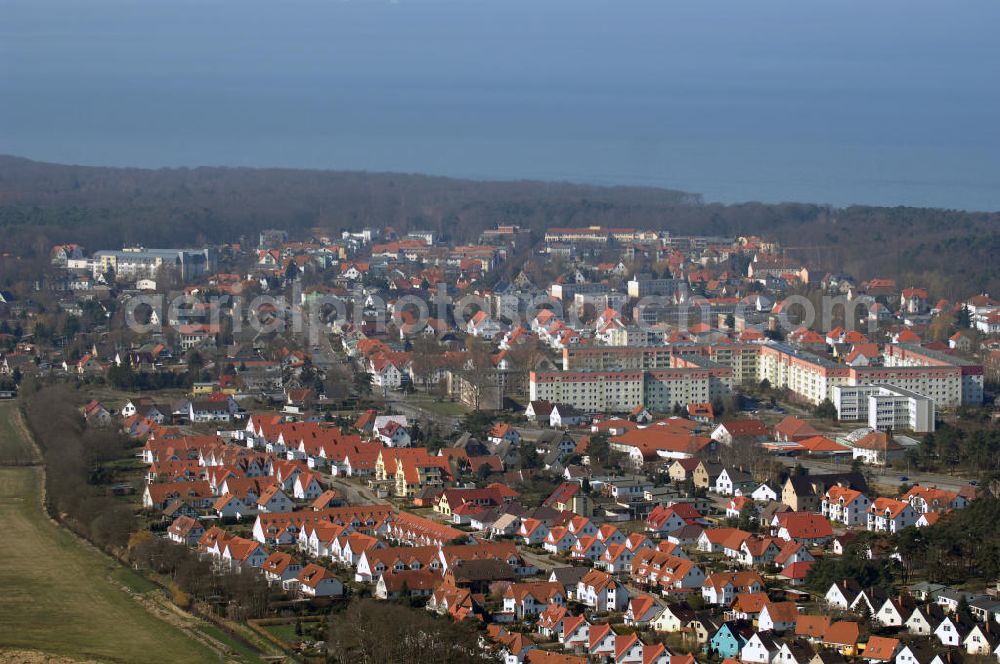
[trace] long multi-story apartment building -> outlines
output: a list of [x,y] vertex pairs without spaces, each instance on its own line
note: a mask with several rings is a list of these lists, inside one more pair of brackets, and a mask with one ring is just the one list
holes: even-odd
[[659,234],[655,231],[630,228],[610,228],[599,226],[591,226],[578,228],[552,228],[545,231],[545,243],[589,243],[606,244],[612,240],[621,243],[652,241],[659,240]]
[[760,363],[759,378],[768,380],[772,387],[788,389],[801,399],[816,405],[825,399],[834,400],[835,387],[880,384],[904,389],[932,399],[938,407],[957,407],[963,404],[982,403],[982,367],[919,347],[911,347],[908,351],[897,345],[887,345],[883,354],[887,366],[868,366],[850,367],[812,353],[780,344],[760,345]]
[[531,372],[529,379],[530,399],[568,404],[586,412],[627,412],[639,404],[659,412],[669,411],[677,405],[685,406],[689,403],[703,403],[730,394],[732,387],[731,370],[700,357],[697,363],[675,358],[675,367],[644,370],[637,369]]
[[[946,368],[958,371],[960,383],[960,403],[966,405],[981,405],[984,398],[983,388],[985,371],[982,365],[962,358],[912,344],[897,344],[886,347],[884,355],[886,367]],[[919,393],[933,398],[940,403],[934,394],[915,389]]]
[[[826,399],[834,400],[837,387],[880,385],[905,390],[930,399],[937,408],[982,403],[983,367],[918,346],[888,345],[884,352],[886,366],[848,366],[821,355],[784,344],[712,344],[680,343],[660,346],[583,346],[563,349],[563,371],[579,374],[577,382],[604,373],[620,371],[645,372],[667,369],[696,369],[726,373],[724,380],[718,372],[713,376],[716,382],[710,398],[726,393],[734,385],[767,381],[774,388],[789,390],[799,399],[815,405]],[[648,401],[644,405],[656,409],[657,405]]]
[[731,384],[758,383],[759,345],[749,344],[709,344],[682,343],[669,345],[615,346],[577,346],[563,349],[563,370],[598,370],[627,369],[653,370],[681,366],[675,363],[674,358],[702,357],[731,370]]
[[814,404],[818,404],[832,395],[833,386],[850,384],[851,367],[803,350],[782,344],[766,344],[759,346],[758,382],[766,380],[773,388],[790,390],[799,398]]
[[156,278],[161,268],[174,269],[181,279],[186,280],[213,272],[216,268],[216,257],[214,249],[149,249],[138,247],[132,247],[117,251],[99,251],[94,254],[91,263],[94,277],[106,273],[111,269],[118,278],[127,279]]

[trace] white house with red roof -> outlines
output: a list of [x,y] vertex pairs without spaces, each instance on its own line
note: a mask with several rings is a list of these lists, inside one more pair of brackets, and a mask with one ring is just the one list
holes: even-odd
[[511,583],[503,594],[503,613],[520,620],[541,614],[551,604],[562,606],[566,604],[565,590],[559,582],[537,581],[535,582]]
[[543,541],[542,547],[551,554],[558,554],[570,551],[575,544],[578,538],[564,526],[553,526],[548,532]]
[[577,601],[599,613],[624,611],[628,605],[629,596],[624,584],[605,572],[594,569],[589,572],[578,582],[576,595]]
[[577,539],[573,544],[569,551],[571,558],[575,560],[589,561],[592,565],[598,561],[605,551],[607,547],[600,539],[594,536],[584,536]]
[[470,335],[488,340],[492,340],[504,334],[507,329],[505,325],[491,317],[488,312],[483,310],[478,312],[471,317],[466,325],[466,332]]
[[539,545],[546,541],[549,531],[549,527],[541,520],[528,517],[522,520],[517,532],[518,537],[522,539],[526,546]]
[[820,515],[812,512],[785,512],[775,515],[772,525],[780,539],[787,541],[793,540],[811,546],[821,546],[833,539],[833,531],[829,522]]
[[643,593],[630,599],[628,608],[624,617],[624,624],[631,627],[645,627],[649,625],[663,609],[662,605],[651,595]]
[[374,433],[375,437],[384,444],[389,447],[409,447],[411,443],[411,436],[406,426],[397,421],[393,420],[375,428]]
[[171,541],[188,546],[194,546],[205,532],[205,528],[195,519],[189,516],[178,516],[171,524],[168,529],[168,537]]
[[344,585],[331,571],[313,563],[304,566],[295,578],[299,592],[306,597],[338,597],[344,595]]
[[313,473],[298,473],[295,477],[293,484],[292,493],[294,498],[300,500],[315,500],[321,496],[324,492],[323,486],[319,483],[319,476]]
[[239,537],[233,537],[222,546],[221,559],[231,570],[239,571],[246,567],[260,568],[268,557],[268,553],[258,542]]
[[265,488],[261,492],[256,505],[257,509],[262,512],[279,513],[290,512],[294,507],[292,500],[282,491],[279,485],[275,484]]
[[862,492],[836,484],[826,491],[821,503],[821,512],[824,517],[832,521],[843,524],[849,527],[863,527],[867,525],[868,515],[868,509],[871,503],[870,499]]
[[590,631],[591,625],[583,614],[578,616],[568,616],[563,619],[563,627],[557,638],[566,650],[575,650],[578,648],[588,648],[590,641]]
[[917,513],[908,502],[889,498],[877,498],[870,506],[868,514],[868,530],[895,533],[907,527],[915,525],[918,517]]

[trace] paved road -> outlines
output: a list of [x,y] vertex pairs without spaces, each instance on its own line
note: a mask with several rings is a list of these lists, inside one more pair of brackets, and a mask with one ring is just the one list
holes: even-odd
[[307,313],[303,318],[303,324],[302,343],[308,344],[313,364],[321,370],[342,362],[333,348],[326,328],[323,324],[312,321]]
[[323,477],[325,483],[329,486],[341,492],[349,505],[389,505],[389,501],[377,497],[373,491],[366,486],[359,483],[342,478],[324,474]]
[[[934,486],[949,490],[956,490],[969,484],[969,480],[949,475],[893,469],[874,470],[875,483],[887,486],[897,487],[903,484],[912,484],[916,483],[926,486]],[[845,460],[840,462],[797,458],[793,457],[779,457],[785,465],[792,466],[799,464],[809,469],[811,473],[840,472],[850,471],[851,467],[850,463]],[[905,481],[900,477],[908,477]]]
[[549,559],[548,555],[540,555],[521,546],[517,547],[525,560],[546,573],[556,567],[564,567],[569,566],[569,562],[563,563],[555,563]]

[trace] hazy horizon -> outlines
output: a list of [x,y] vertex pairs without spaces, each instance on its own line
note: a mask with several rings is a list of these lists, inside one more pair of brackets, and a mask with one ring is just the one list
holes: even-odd
[[941,4],[925,0],[877,3],[713,0],[706,2],[563,0],[400,0],[396,2],[294,0],[288,3],[180,0],[160,5],[114,0],[5,1],[0,12],[0,152],[42,161],[108,166],[250,166],[405,172],[479,179],[538,179],[598,184],[656,186],[702,194],[707,201],[798,201],[845,205],[853,203],[1000,210],[1000,44],[995,36],[1000,4],[981,0]]

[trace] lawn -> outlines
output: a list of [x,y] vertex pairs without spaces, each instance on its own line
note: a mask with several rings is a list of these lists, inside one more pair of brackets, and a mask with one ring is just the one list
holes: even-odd
[[429,412],[448,417],[461,417],[470,412],[469,408],[460,403],[447,400],[439,401],[428,395],[416,393],[408,395],[402,401],[413,406],[424,409]]
[[[0,569],[0,587],[5,591],[0,607],[0,647],[22,648],[83,659],[122,661],[201,663],[219,661],[219,656],[172,625],[151,614],[118,585],[124,584],[141,593],[152,589],[139,578],[127,574],[118,564],[75,539],[69,532],[54,525],[43,512],[39,498],[42,468],[37,467],[0,467]],[[14,404],[2,404],[0,414],[0,461],[9,461],[32,448],[20,437]]]
[[[284,642],[291,644],[301,639],[301,637],[295,634],[295,622],[289,622],[263,626],[263,629]],[[308,626],[307,622],[304,626]]]
[[304,638],[308,640],[312,640],[312,632],[317,626],[320,620],[307,618],[301,621],[303,635],[295,635],[295,620],[293,619],[288,622],[262,625],[260,627],[272,635],[287,644],[292,644],[300,641]]
[[26,438],[22,435],[20,414],[17,409],[17,401],[11,400],[7,401],[0,401],[0,464],[17,465],[33,463],[38,461],[36,453]]

